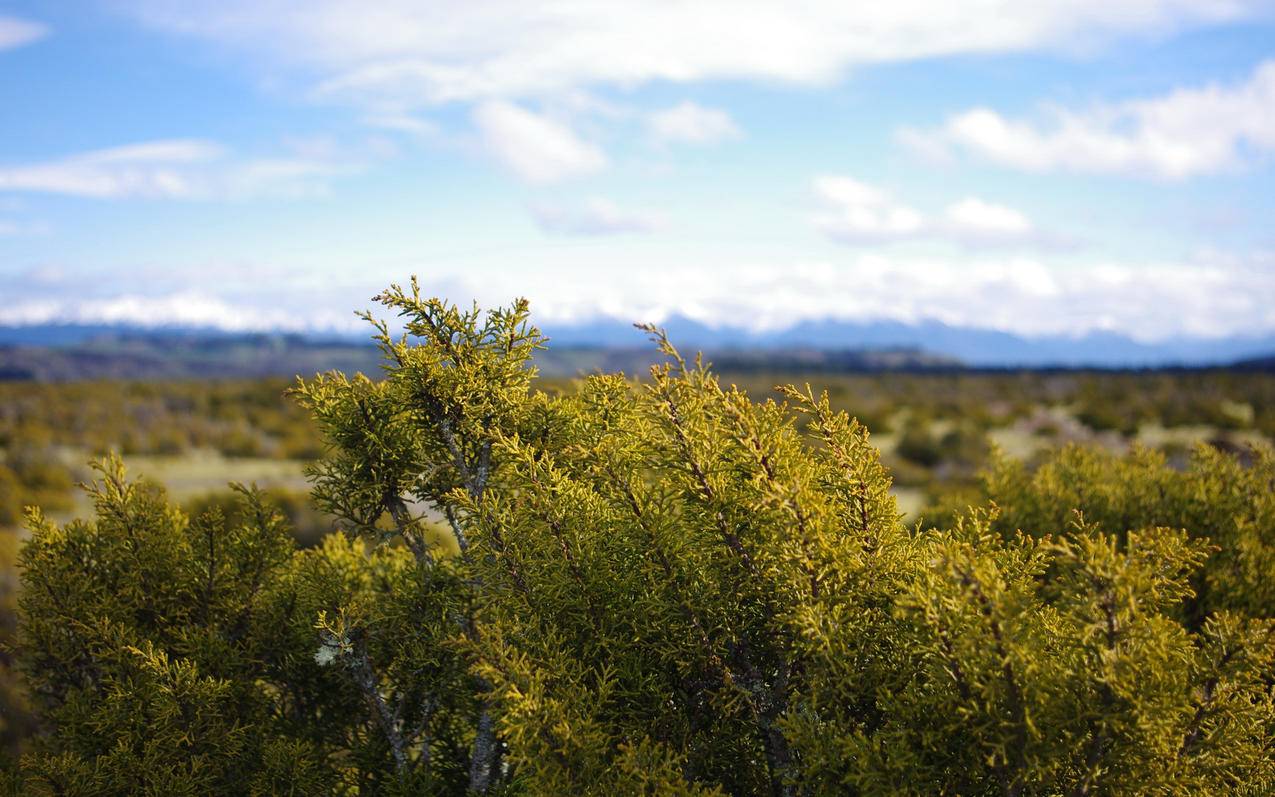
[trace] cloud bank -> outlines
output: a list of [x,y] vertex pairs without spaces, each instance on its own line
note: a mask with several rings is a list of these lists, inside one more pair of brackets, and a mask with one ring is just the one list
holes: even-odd
[[[1146,342],[1181,336],[1210,337],[1275,333],[1275,255],[1238,260],[1214,254],[1183,262],[1072,261],[1000,255],[969,257],[911,256],[871,253],[830,261],[792,260],[783,262],[736,259],[669,264],[635,258],[599,270],[595,249],[560,258],[563,264],[552,269],[529,266],[496,279],[469,271],[440,274],[422,270],[424,289],[464,302],[475,299],[487,306],[505,303],[518,294],[531,298],[536,322],[551,325],[599,319],[661,321],[677,314],[707,323],[772,331],[815,320],[920,322],[933,319],[954,326],[1005,331],[1027,336],[1112,331]],[[224,296],[213,282],[193,290],[122,289],[118,295],[81,298],[44,284],[38,291],[0,285],[12,299],[0,309],[0,324],[93,323],[182,324],[240,330],[272,329],[349,331],[362,329],[351,313],[351,296],[372,296],[383,284],[308,289],[295,307],[280,307],[280,298],[242,292]]]

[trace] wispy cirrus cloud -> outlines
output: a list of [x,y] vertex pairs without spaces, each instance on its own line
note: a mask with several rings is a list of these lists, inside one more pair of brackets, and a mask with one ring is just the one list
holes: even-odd
[[29,44],[47,36],[50,32],[48,27],[40,23],[11,16],[0,14],[0,51],[14,48]]
[[47,234],[52,230],[48,223],[19,221],[0,217],[0,237],[34,236]]
[[606,167],[609,159],[600,148],[582,138],[564,122],[528,110],[518,105],[502,101],[491,101],[480,105],[473,111],[473,120],[487,149],[506,167],[517,176],[530,183],[545,184],[593,174]]
[[612,201],[598,197],[592,197],[580,205],[576,206],[542,202],[529,206],[532,217],[541,229],[552,234],[587,236],[600,236],[626,234],[641,234],[653,232],[665,226],[667,221],[663,215],[654,212],[622,208]]
[[936,130],[901,130],[899,139],[924,154],[940,158],[968,155],[1028,172],[1077,172],[1126,175],[1173,180],[1234,170],[1275,153],[1275,59],[1258,64],[1248,79],[1236,84],[1215,84],[1176,90],[1163,96],[1103,105],[1082,110],[1051,108],[1038,120],[1012,120],[989,108],[977,108],[952,116]]
[[218,159],[224,153],[221,147],[209,141],[186,139],[154,141],[82,153],[59,159],[24,165],[0,167],[0,190],[52,193],[99,198],[130,196],[153,197],[189,196],[195,189],[191,179],[190,167]]
[[299,146],[302,151],[274,157],[236,158],[218,143],[200,139],[168,139],[91,151],[34,163],[0,166],[0,191],[49,193],[100,199],[132,198],[201,200],[245,198],[259,196],[306,196],[325,193],[328,180],[351,169],[327,155]]

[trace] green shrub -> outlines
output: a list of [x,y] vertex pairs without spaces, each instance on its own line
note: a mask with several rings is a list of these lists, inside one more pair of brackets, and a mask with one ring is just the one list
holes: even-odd
[[459,776],[441,764],[413,779],[396,776],[391,753],[350,674],[315,661],[322,644],[315,623],[325,615],[357,616],[376,636],[354,643],[356,661],[412,661],[415,687],[388,699],[443,751],[457,746],[455,713],[473,710],[442,700],[424,713],[420,696],[440,679],[468,677],[424,618],[447,613],[447,596],[456,593],[455,578],[442,566],[425,573],[402,548],[384,547],[370,553],[337,535],[315,549],[296,552],[281,517],[251,491],[243,491],[234,524],[215,510],[194,520],[167,505],[158,488],[125,481],[120,464],[106,463],[92,489],[98,520],[59,528],[37,517],[20,561],[25,574],[18,661],[41,717],[54,732],[37,740],[21,763],[25,794],[269,794],[284,786],[292,793],[400,793],[432,781],[446,794]]
[[1202,444],[1196,448],[1185,470],[1168,467],[1164,453],[1140,448],[1123,457],[1095,449],[1070,445],[1036,469],[1002,458],[985,478],[985,497],[1001,509],[994,525],[1002,534],[1059,532],[1081,520],[1101,527],[1120,537],[1129,531],[1154,527],[1185,529],[1191,537],[1210,545],[1210,555],[1193,578],[1193,593],[1185,608],[1195,625],[1219,610],[1232,610],[1263,618],[1275,617],[1275,477],[1275,455],[1269,447],[1253,449],[1250,464],[1244,465],[1239,458]]
[[[1252,593],[1203,605],[1188,625],[1180,620],[1210,543],[1119,512],[1077,523],[1042,510],[1031,535],[1001,533],[1007,514],[970,510],[938,530],[902,527],[888,479],[864,428],[810,390],[784,389],[784,401],[758,403],[679,354],[657,330],[649,329],[665,359],[644,385],[616,375],[593,376],[554,396],[533,389],[531,356],[542,342],[522,303],[486,314],[418,296],[415,285],[380,297],[406,324],[402,339],[377,326],[388,369],[382,382],[330,373],[296,388],[330,443],[330,455],[311,466],[315,502],[368,544],[331,536],[318,548],[297,552],[278,518],[251,492],[236,523],[214,512],[194,522],[108,464],[94,492],[98,520],[59,528],[37,519],[25,551],[20,662],[48,733],[22,761],[22,787],[30,793],[581,794],[1263,794],[1275,787],[1270,686],[1275,630]],[[1222,493],[1204,493],[1217,522],[1248,505]],[[450,526],[459,555],[445,556],[430,540],[437,518]],[[1149,465],[1138,490],[1154,491],[1165,477]],[[1248,590],[1245,575],[1209,588]]]
[[896,447],[896,453],[908,461],[926,468],[933,468],[943,459],[943,452],[941,442],[932,432],[928,423],[914,421],[909,423],[900,437]]

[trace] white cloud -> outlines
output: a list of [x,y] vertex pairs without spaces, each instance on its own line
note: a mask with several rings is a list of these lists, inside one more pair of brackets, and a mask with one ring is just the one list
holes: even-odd
[[348,170],[331,159],[314,153],[251,159],[232,159],[220,145],[205,140],[177,139],[148,142],[88,152],[28,165],[0,166],[0,190],[51,193],[94,198],[146,198],[201,199],[311,195],[324,193],[328,178]]
[[504,101],[491,101],[480,105],[474,110],[473,119],[487,148],[508,168],[522,179],[534,183],[549,183],[599,172],[608,164],[603,151],[582,139],[565,124]]
[[0,190],[57,193],[99,198],[125,196],[165,197],[189,195],[193,190],[185,167],[214,160],[222,154],[221,148],[210,142],[194,140],[165,140],[89,152],[57,160],[22,166],[0,168]]
[[1050,238],[1041,234],[1022,211],[973,197],[967,197],[949,205],[939,214],[931,216],[897,200],[887,191],[846,176],[824,175],[813,180],[813,189],[825,207],[813,219],[814,226],[830,238],[843,243],[868,244],[930,240],[953,242],[968,246],[992,246],[1014,244],[1044,245],[1051,242]]
[[387,113],[365,117],[362,122],[370,127],[402,133],[421,138],[435,138],[441,134],[441,129],[436,122],[407,114],[397,113]]
[[1007,166],[1033,172],[1064,171],[1125,174],[1165,179],[1179,179],[1237,169],[1259,157],[1275,153],[1275,59],[1260,64],[1246,81],[1235,85],[1215,85],[1180,89],[1156,98],[1129,101],[1082,110],[1051,109],[1043,122],[1008,119],[990,108],[976,108],[951,117],[937,131],[902,130],[901,141],[932,157],[950,157],[958,150]]
[[923,0],[868,4],[812,0],[701,0],[697,2],[616,2],[530,3],[519,0],[475,0],[423,3],[416,0],[381,0],[374,4],[329,0],[188,0],[116,0],[120,9],[159,29],[199,37],[256,53],[261,59],[296,66],[319,81],[321,94],[364,104],[401,108],[450,102],[536,97],[600,85],[630,87],[658,81],[761,80],[810,84],[831,82],[855,66],[949,55],[1052,50],[1086,50],[1129,37],[1157,37],[1196,27],[1271,15],[1270,0],[985,0],[973,11],[968,4]]
[[690,101],[685,101],[677,105],[651,114],[648,118],[648,128],[656,143],[671,143],[710,144],[721,140],[741,137],[742,133],[728,113],[718,109],[707,108]]
[[531,214],[539,227],[547,232],[566,235],[597,236],[631,233],[650,233],[665,226],[666,220],[661,214],[649,212],[623,209],[610,200],[595,197],[589,199],[581,207],[568,207],[556,204],[538,203],[530,207]]
[[945,208],[941,228],[957,237],[965,236],[992,241],[1022,239],[1032,236],[1035,232],[1034,225],[1023,213],[1013,208],[984,201],[976,197],[967,197]]
[[835,240],[850,243],[881,242],[919,237],[925,230],[926,221],[918,211],[894,200],[887,192],[845,176],[821,176],[814,179],[814,189],[828,207],[813,220],[816,227]]
[[0,15],[0,51],[18,47],[33,42],[46,36],[49,32],[47,27],[42,24],[5,15]]

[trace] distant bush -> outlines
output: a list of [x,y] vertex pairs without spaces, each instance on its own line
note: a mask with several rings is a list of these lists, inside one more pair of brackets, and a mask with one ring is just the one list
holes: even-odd
[[1140,420],[1138,416],[1128,413],[1125,408],[1104,403],[1096,402],[1088,402],[1079,407],[1075,412],[1076,419],[1090,429],[1097,432],[1114,431],[1126,436],[1135,434],[1138,430]]
[[898,455],[922,467],[931,468],[938,464],[942,459],[943,455],[942,447],[937,436],[933,434],[927,423],[909,422],[899,439],[895,450]]
[[22,518],[23,506],[22,498],[23,494],[22,486],[17,477],[9,468],[0,463],[0,529],[4,529],[17,526]]
[[69,508],[74,477],[68,468],[64,465],[49,451],[33,448],[16,451],[0,463],[0,529],[11,529],[20,523],[27,505],[41,505],[55,511]]

